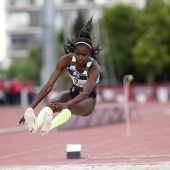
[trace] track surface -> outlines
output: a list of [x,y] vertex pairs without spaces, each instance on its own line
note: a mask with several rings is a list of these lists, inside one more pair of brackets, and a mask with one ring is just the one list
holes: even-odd
[[[88,169],[99,170],[111,169],[122,170],[132,169],[143,170],[157,169],[166,170],[170,170],[170,103],[162,104],[153,102],[142,105],[136,105],[136,110],[131,119],[131,135],[127,137],[125,123],[119,123],[102,126],[81,129],[60,131],[56,130],[52,130],[47,136],[42,136],[38,133],[33,135],[28,132],[26,125],[18,128],[17,125],[18,121],[25,111],[25,108],[15,107],[6,107],[0,108],[0,169],[13,169],[17,170],[22,169],[53,169],[74,170]],[[66,148],[67,144],[82,144],[81,159],[66,159]],[[103,104],[96,107],[106,107],[111,104]],[[40,107],[35,110],[36,114],[42,108]]]

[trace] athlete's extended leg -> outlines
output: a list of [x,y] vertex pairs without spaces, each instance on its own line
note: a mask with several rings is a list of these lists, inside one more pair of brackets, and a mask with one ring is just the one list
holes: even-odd
[[41,135],[45,135],[48,134],[49,131],[54,128],[58,127],[60,125],[65,123],[70,119],[71,115],[71,111],[68,109],[63,109],[52,121],[52,113],[50,113],[46,112],[44,116],[44,123],[40,132]]
[[[46,106],[48,107],[43,108],[39,115],[37,119],[39,118],[38,122],[41,122],[37,124],[39,124],[39,127],[43,124],[42,128],[40,132],[41,135],[45,135],[52,129],[68,121],[71,116],[71,114],[70,110],[66,109],[63,109],[52,121],[53,117],[53,113],[56,112],[60,111],[59,110],[51,105]],[[66,91],[62,93],[60,93],[62,94],[58,96],[52,101],[59,102],[65,102],[71,99],[70,91]]]
[[[84,116],[86,116],[90,115],[93,111],[96,103],[96,99],[91,97],[88,97],[88,98],[81,102],[75,105],[74,106],[67,109],[63,109],[52,121],[52,113],[46,113],[44,116],[44,123],[40,133],[43,135],[49,134],[48,133],[49,131],[54,128],[58,127],[60,125],[65,123],[70,119],[71,115],[72,114]],[[55,112],[56,111],[53,107],[53,111]],[[57,102],[56,99],[55,102]],[[69,100],[71,99],[70,97]],[[50,105],[49,107],[51,107]]]
[[70,119],[71,115],[71,111],[68,109],[64,109],[53,119],[50,129],[52,129],[59,126],[60,125],[65,123]]
[[[96,101],[94,98],[90,98],[89,96],[89,98],[81,102],[73,107],[72,107],[69,109],[63,109],[52,121],[52,113],[46,113],[44,116],[44,123],[40,133],[43,135],[49,134],[47,133],[52,129],[57,127],[65,123],[70,119],[72,113],[73,114],[78,115],[87,116],[92,113],[92,112],[94,109]],[[87,106],[88,104],[88,108]]]
[[92,97],[88,97],[88,98],[77,104],[69,108],[71,111],[71,113],[75,115],[88,116],[92,113],[95,107],[96,103],[96,99]]

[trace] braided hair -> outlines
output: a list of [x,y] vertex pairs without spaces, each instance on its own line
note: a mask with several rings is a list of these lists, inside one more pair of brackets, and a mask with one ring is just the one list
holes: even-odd
[[79,37],[74,43],[74,39],[73,39],[70,41],[67,37],[67,44],[64,44],[64,50],[65,54],[71,53],[75,53],[74,52],[76,45],[81,44],[81,45],[85,45],[89,47],[91,51],[91,57],[95,59],[97,58],[95,56],[97,53],[98,55],[101,50],[102,52],[102,49],[100,45],[98,45],[95,47],[93,47],[92,41],[90,33],[92,29],[92,16],[91,18],[85,25],[81,30],[79,36]]

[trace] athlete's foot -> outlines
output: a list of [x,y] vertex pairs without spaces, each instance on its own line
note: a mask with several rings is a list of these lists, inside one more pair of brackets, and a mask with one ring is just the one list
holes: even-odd
[[40,132],[41,135],[47,135],[50,130],[53,117],[53,113],[49,112],[47,112],[44,114],[43,121],[44,121],[43,124],[42,128]]
[[26,123],[28,127],[28,130],[33,134],[37,132],[38,128],[37,122],[34,112],[32,108],[27,108],[25,112],[24,117]]

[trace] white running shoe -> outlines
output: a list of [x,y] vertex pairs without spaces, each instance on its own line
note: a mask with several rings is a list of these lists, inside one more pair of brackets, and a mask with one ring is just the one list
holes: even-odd
[[44,122],[43,123],[42,130],[41,128],[40,134],[43,135],[47,135],[50,130],[53,117],[53,113],[49,112],[45,112],[43,119]]
[[38,128],[36,117],[32,108],[27,108],[25,112],[24,117],[26,123],[28,127],[28,130],[33,134],[37,132]]

